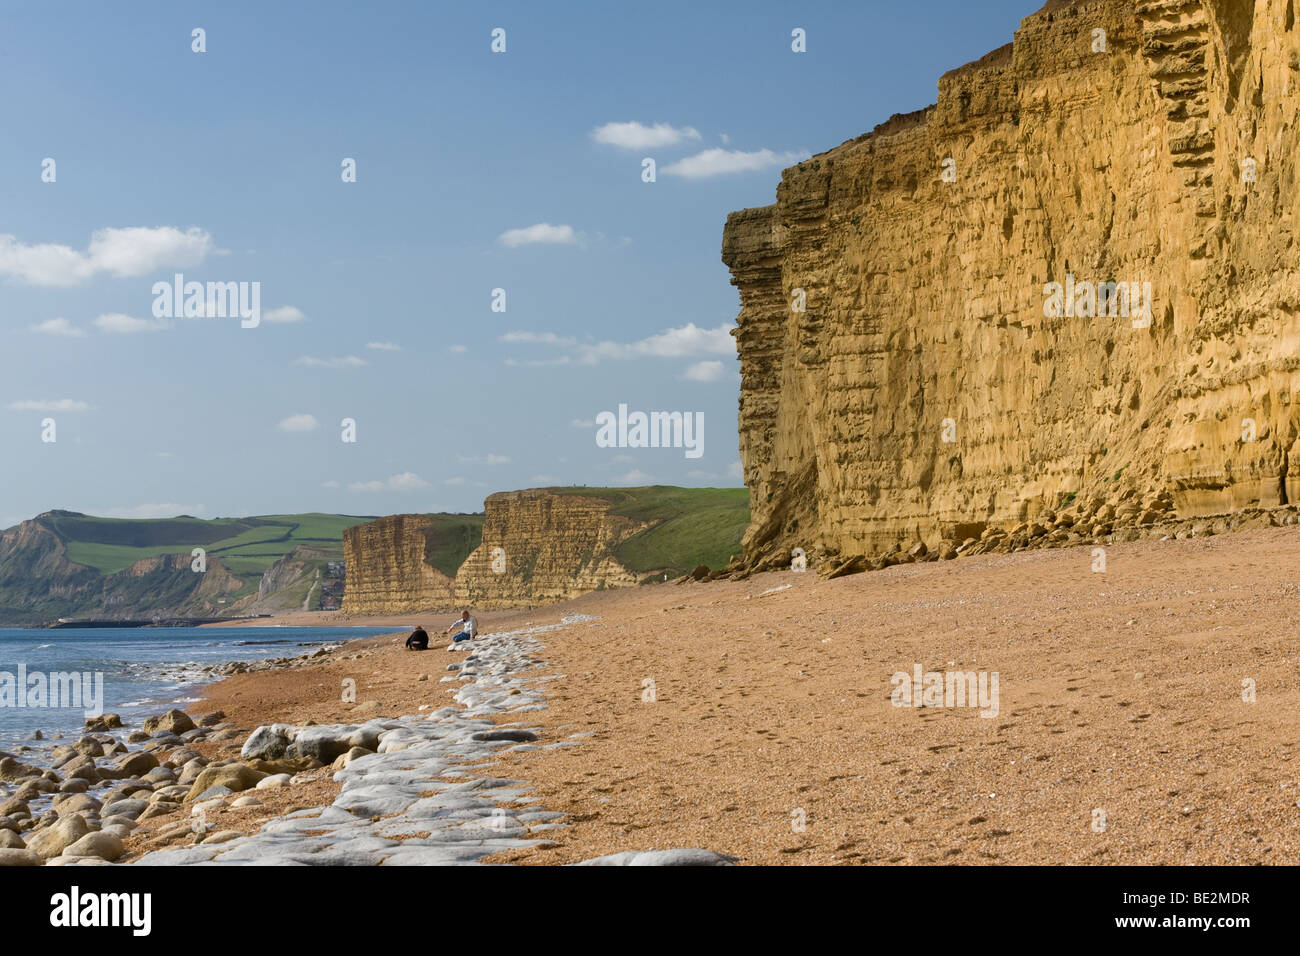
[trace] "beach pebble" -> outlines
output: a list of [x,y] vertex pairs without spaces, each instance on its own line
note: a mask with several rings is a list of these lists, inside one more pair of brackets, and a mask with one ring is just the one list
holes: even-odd
[[111,833],[102,831],[89,833],[64,849],[63,855],[73,857],[93,857],[110,861],[115,860],[122,855],[124,849],[122,840],[117,836]]
[[148,740],[150,736],[149,734],[142,731],[138,730],[130,733],[127,737],[127,743],[141,743]]
[[203,837],[201,841],[204,845],[209,845],[225,843],[240,838],[243,834],[235,830],[227,830],[223,831],[219,831]]
[[88,794],[74,794],[60,801],[55,804],[56,812],[61,816],[71,813],[91,813],[100,814],[102,807],[101,802]]
[[231,802],[231,806],[235,808],[241,808],[261,806],[263,804],[255,796],[247,795],[238,798]]
[[671,849],[642,852],[634,851],[618,853],[586,860],[574,865],[581,866],[729,866],[734,864],[737,858],[702,849]]
[[61,782],[58,787],[59,792],[64,793],[83,793],[87,791],[90,785],[88,781],[78,778],[71,778]]
[[150,753],[138,751],[123,754],[110,764],[110,768],[116,777],[135,777],[147,773],[160,765],[157,757]]
[[112,817],[120,817],[134,820],[147,809],[148,803],[142,799],[133,799],[129,798],[113,802],[101,810],[101,817],[105,819]]
[[259,781],[256,785],[256,789],[272,789],[285,787],[289,785],[292,775],[285,773],[269,776]]
[[52,825],[33,833],[26,841],[28,848],[43,859],[49,859],[62,854],[65,849],[90,832],[90,828],[85,820],[80,814],[72,813],[57,819]]
[[232,795],[235,791],[225,785],[214,785],[201,791],[193,797],[193,802],[204,806],[224,804],[224,798]]
[[182,711],[177,709],[172,709],[166,713],[148,718],[143,725],[143,729],[146,733],[154,734],[160,731],[164,731],[170,734],[181,734],[195,729],[195,725],[192,719]]
[[207,767],[196,778],[186,799],[191,800],[198,799],[207,791],[214,787],[225,787],[227,793],[243,791],[255,786],[257,782],[266,777],[266,774],[239,763]]
[[269,760],[274,760],[283,756],[290,742],[287,725],[277,724],[266,726],[259,726],[249,737],[241,749],[241,757],[246,759],[255,758]]
[[0,867],[31,866],[40,866],[41,858],[34,852],[29,849],[0,849]]
[[198,723],[202,727],[212,727],[220,723],[225,719],[226,715],[223,711],[218,710],[201,717]]
[[13,816],[30,816],[30,811],[28,802],[17,797],[13,797],[0,804],[0,816],[6,817]]
[[15,782],[29,777],[40,776],[42,771],[35,767],[16,760],[7,756],[0,759],[0,780]]

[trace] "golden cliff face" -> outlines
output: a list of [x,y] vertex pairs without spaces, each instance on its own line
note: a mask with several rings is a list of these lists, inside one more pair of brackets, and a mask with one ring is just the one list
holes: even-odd
[[400,613],[434,609],[450,609],[455,602],[453,581],[425,561],[426,549],[433,519],[426,515],[396,515],[348,528],[344,533],[344,555],[347,571],[347,581],[342,604],[342,613],[349,615]]
[[[736,334],[741,364],[740,441],[753,518],[744,543],[748,567],[784,564],[799,546],[820,560],[879,555],[917,540],[931,553],[1000,534],[1071,542],[1169,521],[1293,503],[1300,499],[1300,338],[1295,140],[1300,104],[1300,33],[1292,0],[1059,0],[1023,20],[1013,43],[941,78],[937,106],[904,116],[784,172],[774,205],[729,216],[722,251],[743,301]],[[1110,282],[1132,296],[1096,299],[1096,284]]]
[[508,608],[537,606],[565,600],[593,590],[636,585],[637,576],[622,566],[612,554],[614,547],[646,526],[610,512],[611,503],[600,498],[556,494],[539,489],[491,494],[486,498],[482,542],[460,567],[455,580],[456,601],[460,605],[484,608]]

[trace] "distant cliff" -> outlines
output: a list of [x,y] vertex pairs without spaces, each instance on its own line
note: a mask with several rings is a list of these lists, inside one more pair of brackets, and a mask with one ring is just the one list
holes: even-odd
[[594,590],[631,586],[646,580],[677,577],[704,563],[721,568],[736,554],[749,516],[744,489],[691,489],[658,486],[645,488],[548,488],[490,494],[472,539],[454,520],[473,516],[397,515],[347,530],[344,540],[348,574],[343,611],[351,615],[398,613],[469,606],[485,609],[537,606],[557,602]]
[[54,622],[59,617],[134,619],[154,615],[166,617],[215,617],[229,615],[231,600],[245,588],[245,584],[213,557],[202,574],[192,570],[190,554],[170,554],[145,557],[110,575],[69,560],[64,542],[38,519],[25,522],[0,534],[0,623],[20,627]]
[[344,558],[347,568],[347,586],[343,596],[342,612],[349,615],[396,613],[426,609],[450,609],[455,602],[455,590],[452,578],[461,560],[479,544],[483,518],[471,515],[394,515],[347,529],[344,534]]
[[1300,105],[1300,37],[1293,0],[1056,0],[1022,21],[1013,43],[940,78],[937,103],[785,170],[773,205],[730,215],[721,250],[742,299],[736,334],[742,377],[739,420],[742,463],[753,515],[744,546],[746,568],[787,566],[796,547],[824,568],[965,551],[1232,527],[1244,520],[1291,524],[1300,491],[1300,313],[1295,133]]
[[342,530],[366,518],[317,514],[203,520],[187,516],[155,519],[116,519],[95,517],[69,511],[49,511],[0,533],[0,625],[37,625],[64,618],[138,619],[228,617],[281,610],[318,607],[325,588],[335,593],[343,584],[341,576],[326,580],[322,573],[342,559]]

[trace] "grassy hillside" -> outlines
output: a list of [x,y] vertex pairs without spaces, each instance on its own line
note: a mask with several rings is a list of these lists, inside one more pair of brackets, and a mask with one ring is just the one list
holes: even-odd
[[545,489],[556,494],[594,497],[611,501],[612,512],[639,522],[654,522],[652,527],[628,539],[616,549],[615,555],[626,568],[637,573],[662,570],[684,573],[703,563],[715,569],[725,567],[731,555],[741,555],[740,543],[749,522],[748,490],[743,488],[687,488],[671,486],[649,486],[628,488],[566,487]]
[[335,560],[341,560],[343,529],[373,519],[366,517],[320,514],[282,515],[204,520],[186,516],[169,519],[111,519],[57,512],[40,520],[65,543],[69,560],[109,574],[125,569],[140,559],[161,554],[189,554],[195,546],[204,548],[209,557],[219,557],[222,564],[240,576],[259,575],[300,544],[330,553]]
[[431,533],[426,533],[425,559],[427,563],[449,577],[454,577],[460,566],[473,550],[478,547],[482,539],[483,514],[453,514],[441,513],[432,515]]

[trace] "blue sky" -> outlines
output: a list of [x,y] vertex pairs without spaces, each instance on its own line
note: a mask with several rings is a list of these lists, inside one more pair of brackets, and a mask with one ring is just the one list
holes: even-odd
[[[938,76],[1007,42],[1035,2],[607,4],[529,3],[0,3],[0,339],[4,373],[0,391],[0,526],[55,508],[131,517],[189,513],[203,517],[312,511],[358,514],[480,510],[486,493],[548,484],[738,486],[738,367],[730,335],[740,300],[718,255],[727,212],[773,202],[781,168],[934,101]],[[179,272],[189,281],[260,282],[261,324],[251,329],[230,318],[155,318],[153,285]],[[594,418],[622,403],[632,410],[704,413],[704,456],[669,448],[598,448]],[[791,52],[792,29],[806,30],[807,53]],[[341,419],[356,420],[356,442],[341,441]],[[657,181],[642,182],[642,158],[655,158]],[[505,29],[506,52],[492,53],[492,29]],[[206,53],[192,52],[192,29],[205,30]],[[356,182],[341,181],[343,159],[356,160]],[[55,442],[41,441],[45,418],[55,420]],[[505,289],[506,311],[491,311],[496,288]],[[54,159],[55,182],[42,182],[44,159]]]

